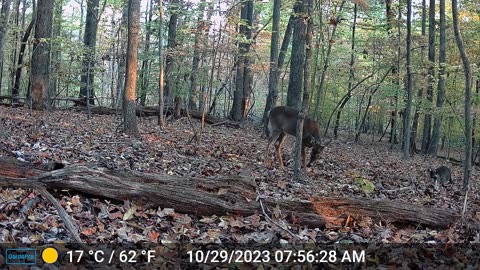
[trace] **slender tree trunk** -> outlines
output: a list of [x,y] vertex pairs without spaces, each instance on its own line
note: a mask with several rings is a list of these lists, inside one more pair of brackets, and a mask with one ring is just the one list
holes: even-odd
[[411,23],[412,19],[412,0],[407,0],[407,25],[406,48],[406,54],[407,60],[406,64],[407,76],[407,83],[406,88],[407,96],[406,107],[404,113],[404,127],[403,136],[404,144],[403,159],[410,159],[410,132],[411,128],[410,124],[412,105],[412,83],[411,60],[411,37],[412,27]]
[[[274,78],[269,77],[269,91],[264,112],[263,119],[264,126],[266,127],[267,123],[267,119],[268,113],[276,104],[278,97],[278,84],[280,73],[283,67],[285,60],[286,53],[289,45],[292,34],[293,22],[293,16],[290,16],[285,32],[280,50],[274,72]],[[272,51],[273,49],[273,36],[275,33],[274,31],[272,35]],[[273,31],[273,25],[271,30]],[[271,60],[271,64],[273,63]],[[269,71],[272,72],[272,70]]]
[[[417,103],[414,116],[412,127],[411,140],[411,144],[412,148],[411,151],[416,151],[416,140],[418,128],[419,119],[420,115],[420,110],[422,102],[423,91],[423,87],[418,88],[417,97]],[[426,0],[422,0],[422,11],[421,20],[422,22],[421,27],[421,33],[422,37],[426,37]],[[421,45],[421,60],[422,74],[424,74],[424,64],[425,46]]]
[[[61,49],[60,42],[57,41],[54,45],[52,49],[53,59],[53,64],[52,75],[53,75],[51,87],[49,89],[49,101],[52,108],[56,105],[53,99],[50,99],[57,95],[60,81],[61,61]],[[60,5],[55,6],[54,23],[53,36],[59,38],[61,37],[62,23],[62,6]]]
[[303,71],[305,60],[305,27],[304,16],[305,8],[302,0],[296,0],[294,6],[294,12],[293,31],[291,55],[291,59],[289,80],[286,105],[300,109],[304,79],[304,71]]
[[2,88],[3,72],[3,57],[4,47],[6,39],[8,29],[9,19],[11,0],[4,0],[2,3],[2,7],[0,13],[0,95],[1,93]]
[[439,24],[440,32],[439,59],[438,87],[438,92],[436,104],[436,111],[432,136],[430,145],[429,146],[429,155],[433,156],[437,156],[438,149],[438,145],[441,131],[442,117],[443,113],[441,111],[444,103],[445,95],[445,77],[444,79],[446,60],[446,35],[445,12],[445,0],[440,0],[440,26]]
[[159,49],[158,53],[159,63],[159,106],[158,123],[161,128],[165,127],[164,108],[164,66],[163,43],[163,29],[164,21],[163,23],[164,17],[163,4],[162,0],[158,0],[159,16],[159,22],[158,43]]
[[[231,118],[236,121],[241,121],[243,117],[243,105],[245,89],[245,60],[247,48],[247,42],[239,42],[238,49],[238,53],[236,65],[235,88],[232,109],[231,114]],[[242,22],[248,19],[247,15],[248,11],[248,1],[242,2],[240,18],[241,17]],[[239,27],[239,35],[246,37],[247,31],[245,23],[242,23]]]
[[38,3],[37,17],[35,29],[33,50],[31,64],[31,82],[32,104],[32,109],[37,110],[41,110],[48,109],[47,94],[50,82],[50,45],[52,34],[53,10],[54,0],[39,0]]
[[174,79],[172,75],[175,60],[174,56],[174,52],[176,45],[177,26],[179,14],[178,16],[179,0],[172,0],[169,7],[171,13],[168,26],[168,37],[166,58],[165,73],[165,80],[164,93],[167,105],[172,104],[173,100],[173,87]]
[[[11,57],[11,63],[15,63],[17,59],[19,46],[18,47],[19,39],[19,31],[15,31],[13,35],[13,40],[10,42],[13,43],[13,51]],[[21,1],[19,0],[15,0],[14,3],[15,12],[13,22],[14,20],[14,27],[20,28],[20,26],[23,30],[23,26],[21,26],[19,21],[21,16],[20,9],[20,5]],[[8,69],[10,71],[9,74],[9,83],[6,84],[10,86],[13,85],[15,78],[15,70],[13,66]],[[1,88],[1,82],[0,84],[0,90]],[[13,102],[13,99],[11,99],[11,102]],[[10,89],[9,87],[9,93],[10,91],[11,87]]]
[[141,72],[140,77],[140,105],[145,106],[148,89],[149,75],[148,77],[150,62],[150,57],[148,56],[150,52],[150,44],[151,28],[153,13],[153,0],[150,0],[150,5],[146,14],[146,19],[145,17],[146,22],[145,45],[144,52],[145,56],[142,62]]
[[[426,96],[428,101],[429,106],[431,106],[433,99],[433,91],[435,71],[435,0],[430,0],[429,7],[429,44],[428,57],[429,63],[427,92]],[[423,134],[422,143],[422,153],[427,154],[429,146],[431,142],[431,120],[432,116],[429,108],[425,114]]]
[[338,109],[335,122],[334,131],[334,137],[337,138],[338,136],[338,131],[340,123],[340,119],[342,111],[344,107],[349,100],[351,96],[352,89],[354,77],[354,73],[355,45],[355,32],[356,28],[357,12],[358,7],[356,3],[354,5],[354,14],[352,26],[351,51],[349,69],[349,75],[348,86],[347,90],[349,95],[345,98]]
[[293,29],[293,23],[294,17],[290,16],[285,32],[279,54],[278,61],[278,70],[277,77],[281,76],[280,75],[280,71],[282,70],[285,63],[285,59],[292,35]]
[[458,5],[457,0],[452,0],[452,16],[454,32],[456,40],[457,46],[459,50],[463,65],[465,76],[465,106],[464,110],[465,118],[465,136],[466,140],[465,145],[464,173],[463,186],[464,191],[469,190],[469,181],[471,173],[472,165],[471,159],[472,153],[472,133],[471,110],[471,98],[472,94],[471,87],[471,71],[469,59],[465,51],[464,44],[461,33],[459,28],[458,13]]
[[198,97],[198,84],[197,77],[198,69],[200,61],[200,46],[202,43],[201,39],[202,39],[203,30],[205,26],[204,17],[205,0],[202,0],[199,4],[198,17],[197,22],[197,26],[195,32],[194,45],[194,49],[192,63],[192,70],[190,76],[190,94],[189,101],[188,105],[191,110],[197,109]]
[[302,181],[302,171],[301,167],[302,161],[302,146],[303,130],[304,120],[308,111],[309,95],[311,79],[310,78],[310,68],[312,52],[311,43],[312,45],[313,27],[313,20],[312,16],[313,8],[313,0],[303,0],[303,5],[306,6],[306,15],[307,23],[306,34],[304,32],[306,49],[303,69],[304,73],[303,94],[303,100],[301,110],[299,110],[299,116],[297,122],[296,130],[296,134],[294,168],[294,181]]
[[126,72],[123,108],[124,132],[137,137],[139,136],[139,131],[137,126],[136,113],[136,106],[135,102],[136,98],[136,85],[137,79],[138,57],[138,49],[139,39],[138,35],[139,31],[140,11],[140,0],[130,0],[128,10],[128,36]]
[[254,22],[254,0],[248,0],[247,3],[246,10],[247,22],[248,24],[246,29],[245,36],[248,41],[245,45],[245,55],[244,60],[245,60],[243,84],[244,84],[243,88],[242,113],[242,120],[247,119],[248,110],[250,107],[250,99],[252,95],[253,89],[253,76],[252,67],[254,60],[253,56],[251,54],[251,47],[254,42],[252,34],[254,26],[253,24]]
[[[323,66],[322,73],[317,91],[317,95],[314,113],[315,116],[320,122],[321,118],[319,114],[320,112],[321,114],[320,107],[322,102],[322,98],[324,90],[324,85],[327,71],[329,66],[329,62],[332,48],[334,41],[336,35],[337,25],[341,21],[339,15],[337,15],[332,22],[332,31],[330,36],[330,40],[328,42],[327,52],[325,56],[324,64]],[[342,1],[339,8],[338,9],[337,14],[340,14],[342,12],[344,5],[346,1]]]
[[15,98],[19,97],[20,93],[20,86],[22,74],[23,60],[24,59],[26,46],[36,19],[36,8],[35,1],[33,1],[33,8],[32,12],[33,16],[31,21],[27,27],[24,34],[22,39],[17,62],[17,66],[15,75],[15,79],[14,84],[12,90],[12,102],[16,102],[19,101]]
[[93,105],[95,104],[94,99],[95,93],[93,85],[94,83],[94,71],[95,57],[96,41],[98,21],[98,16],[99,0],[88,0],[87,3],[87,13],[84,36],[84,45],[86,50],[84,54],[84,58],[82,64],[82,72],[81,79],[82,85],[80,89],[80,98],[82,98],[86,101],[88,100],[89,104]]
[[278,64],[278,60],[279,40],[280,36],[279,34],[280,20],[280,16],[281,0],[274,0],[273,8],[272,29],[270,60],[269,78],[268,85],[269,92],[267,97],[266,102],[263,119],[263,123],[266,128],[266,121],[268,113],[271,109],[275,106],[278,94],[278,71],[279,73]]
[[242,105],[242,120],[247,118],[248,109],[250,108],[250,99],[252,94],[253,88],[253,74],[252,72],[253,58],[250,53],[251,49],[251,45],[254,40],[252,40],[252,36],[254,15],[254,0],[248,0],[246,7],[246,13],[247,21],[248,25],[246,29],[246,38],[249,42],[246,43],[245,50],[245,55],[244,59],[245,63],[244,68],[245,69],[244,74],[244,88],[243,86],[244,91]]
[[118,38],[117,40],[119,53],[118,54],[118,70],[116,95],[117,99],[117,105],[116,103],[117,108],[123,108],[124,85],[126,70],[126,48],[124,40],[125,40],[126,36],[128,16],[128,1],[124,0],[122,18],[119,32],[118,33]]

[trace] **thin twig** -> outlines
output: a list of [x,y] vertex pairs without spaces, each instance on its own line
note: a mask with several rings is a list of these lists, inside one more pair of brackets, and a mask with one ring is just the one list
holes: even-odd
[[229,120],[225,120],[227,121],[223,121],[215,123],[210,125],[212,127],[221,125],[225,124],[229,122]]
[[72,235],[76,242],[81,243],[83,243],[78,233],[77,234],[78,229],[72,222],[70,218],[64,209],[51,193],[46,190],[46,188],[42,187],[36,187],[37,191],[44,197],[53,204],[53,205],[57,210],[58,214],[62,219],[64,222],[67,229]]
[[465,192],[464,199],[463,207],[462,211],[461,220],[461,225],[463,228],[463,225],[466,209],[468,197],[468,189],[469,191],[468,187]]
[[190,139],[188,143],[191,143],[196,137],[198,141],[198,137],[197,132],[195,128],[195,127],[192,122],[191,119],[189,112],[188,107],[186,107],[186,113],[188,121],[190,125],[191,126],[194,133],[194,134],[191,139]]
[[301,240],[302,238],[296,234],[290,231],[288,228],[284,227],[281,225],[272,220],[266,212],[264,208],[261,196],[257,190],[257,196],[256,200],[259,201],[262,211],[267,221],[275,225],[279,228],[285,231],[295,238]]

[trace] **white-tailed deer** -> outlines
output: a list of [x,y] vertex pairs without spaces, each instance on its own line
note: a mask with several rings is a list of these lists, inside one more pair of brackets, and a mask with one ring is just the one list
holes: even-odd
[[[274,141],[276,141],[275,148],[276,146],[276,153],[282,170],[284,169],[283,160],[281,154],[281,148],[287,134],[294,136],[296,136],[296,129],[298,114],[298,110],[294,108],[285,106],[280,106],[272,109],[269,113],[266,131],[267,135],[269,138],[266,151],[265,162],[267,161],[270,145]],[[320,128],[318,123],[308,117],[305,117],[303,129],[302,144],[302,163],[305,170],[306,170],[306,157],[305,148],[307,147],[312,148],[311,158],[307,166],[309,166],[315,161],[326,146],[322,144],[320,136]]]

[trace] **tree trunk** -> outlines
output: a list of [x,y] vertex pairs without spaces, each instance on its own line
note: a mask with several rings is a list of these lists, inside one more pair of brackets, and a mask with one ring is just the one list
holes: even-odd
[[248,111],[250,107],[250,99],[252,94],[253,88],[253,74],[252,72],[253,58],[251,55],[251,45],[254,41],[252,37],[254,14],[254,0],[248,0],[246,7],[246,16],[248,25],[246,29],[245,36],[248,41],[245,45],[245,54],[244,59],[245,63],[244,68],[245,69],[244,74],[243,86],[244,91],[242,103],[242,120],[247,118]]
[[436,114],[435,114],[433,131],[431,141],[429,147],[429,155],[433,156],[437,156],[439,139],[440,137],[442,120],[443,116],[442,109],[444,103],[445,95],[445,77],[444,79],[446,60],[446,35],[445,12],[445,0],[440,0],[440,26],[439,24],[440,32],[439,57],[438,89],[436,104]]
[[454,32],[456,40],[457,46],[459,50],[463,65],[465,76],[465,106],[464,110],[465,118],[465,140],[466,138],[465,147],[464,172],[463,188],[466,192],[469,187],[469,181],[472,168],[472,164],[471,160],[472,154],[472,133],[471,110],[471,98],[472,94],[471,87],[471,71],[469,59],[465,51],[464,44],[461,33],[460,33],[458,17],[458,5],[457,0],[452,0],[452,15]]
[[[288,47],[292,33],[293,21],[293,16],[290,16],[285,32],[280,50],[274,72],[274,78],[269,77],[269,92],[267,97],[266,104],[263,117],[263,122],[266,129],[267,124],[268,113],[276,104],[278,96],[278,84],[280,73],[283,67],[285,61],[285,57]],[[273,25],[272,27],[272,42],[271,47],[273,51],[274,48],[273,35],[275,35],[275,32],[273,32]],[[271,60],[271,65],[273,63]],[[272,58],[272,51],[271,56]],[[269,71],[272,72],[272,70]]]
[[150,44],[151,28],[153,13],[153,0],[150,0],[150,5],[147,9],[145,21],[146,21],[145,45],[144,51],[145,57],[142,61],[142,64],[140,78],[140,105],[145,106],[146,99],[148,90],[149,74],[150,70],[150,57],[148,56],[150,53]]
[[158,42],[159,52],[158,50],[159,66],[159,82],[158,80],[159,88],[159,103],[158,124],[162,129],[165,125],[165,121],[163,112],[164,110],[164,65],[163,42],[163,34],[164,16],[163,5],[162,0],[158,0],[159,12],[159,23]]
[[192,110],[197,109],[198,97],[198,86],[197,77],[198,69],[200,61],[200,46],[203,42],[201,41],[203,32],[205,25],[204,18],[205,0],[202,0],[199,4],[198,17],[197,22],[197,26],[195,31],[194,46],[193,56],[192,63],[192,70],[190,76],[190,95],[188,103],[188,107]]
[[[428,101],[429,108],[432,104],[433,100],[433,88],[435,72],[435,0],[430,0],[429,5],[429,42],[428,58],[429,62],[428,79],[428,83],[426,96]],[[422,153],[427,155],[429,146],[431,143],[431,109],[428,109],[426,112],[424,120],[424,124],[422,142]]]
[[410,145],[411,128],[410,124],[412,105],[412,83],[411,60],[411,37],[412,27],[411,23],[412,19],[412,0],[407,0],[407,25],[406,48],[406,57],[407,83],[406,87],[407,97],[406,106],[404,112],[404,126],[403,135],[404,145],[403,158],[408,160],[410,157],[410,151],[411,143]]
[[174,52],[176,45],[176,40],[177,30],[179,2],[178,0],[172,0],[170,3],[169,9],[171,13],[168,25],[168,33],[167,52],[165,58],[166,58],[165,71],[165,77],[164,96],[167,104],[171,104],[173,101],[173,85],[174,79],[172,75],[175,60],[174,56]]
[[266,126],[267,116],[269,111],[275,106],[278,94],[278,75],[279,71],[278,66],[278,60],[279,40],[280,36],[279,32],[280,26],[280,16],[281,0],[274,0],[273,8],[272,27],[272,31],[270,57],[270,64],[268,84],[268,94],[267,98],[264,112],[263,121],[264,126]]
[[119,108],[123,108],[123,104],[124,88],[125,84],[124,83],[125,78],[126,62],[126,48],[124,40],[126,39],[127,26],[128,14],[128,1],[124,0],[123,7],[122,17],[121,22],[120,29],[118,32],[118,36],[117,40],[118,44],[118,53],[117,58],[118,64],[117,62],[118,67],[116,96],[117,100],[116,107]]
[[[50,107],[54,108],[55,104],[53,98],[58,94],[60,81],[61,63],[61,51],[62,53],[61,43],[57,40],[52,47],[53,61],[52,74],[53,76],[51,86],[49,89],[49,101]],[[61,39],[62,35],[62,6],[60,5],[55,6],[53,36]]]
[[304,10],[306,7],[306,16],[307,20],[306,25],[307,25],[306,32],[301,36],[305,36],[305,50],[306,48],[304,65],[303,69],[304,73],[303,94],[303,102],[299,116],[297,120],[296,133],[295,149],[294,170],[294,181],[302,181],[302,152],[305,149],[302,149],[303,137],[303,131],[304,121],[308,111],[309,95],[311,83],[310,70],[312,51],[313,23],[313,0],[303,0]]
[[3,2],[2,0],[2,5],[0,13],[0,94],[1,94],[3,75],[3,59],[4,47],[6,39],[8,29],[9,19],[11,0],[4,0]]
[[[13,47],[13,51],[11,55],[11,60],[12,66],[8,68],[8,76],[7,85],[9,86],[13,85],[14,81],[15,73],[15,66],[12,64],[16,62],[18,55],[18,51],[19,47],[18,45],[19,41],[19,37],[20,31],[14,31],[10,42],[10,46]],[[11,20],[14,24],[12,28],[15,29],[21,28],[22,30],[24,27],[24,25],[20,25],[19,21],[21,16],[20,9],[21,0],[15,0],[13,4],[14,15]],[[0,62],[2,62],[3,57],[0,57]],[[2,50],[5,50],[4,46],[2,46]],[[2,77],[0,74],[0,81]],[[0,89],[2,87],[0,82]],[[10,94],[10,87],[8,91]],[[0,66],[2,67],[3,63]],[[5,43],[5,38],[4,41]]]
[[135,111],[136,90],[138,59],[138,48],[139,40],[138,36],[139,30],[140,4],[140,0],[129,0],[128,17],[128,34],[127,57],[126,71],[125,88],[123,106],[123,110],[124,132],[137,137],[139,136]]
[[236,121],[241,121],[244,117],[245,109],[249,96],[244,96],[250,93],[250,61],[247,55],[250,49],[251,30],[247,29],[253,25],[253,1],[249,0],[242,3],[241,12],[241,19],[244,23],[241,24],[239,28],[239,35],[242,36],[245,41],[240,41],[239,46],[238,44],[239,52],[237,58],[236,68],[235,85],[234,97],[231,114],[232,119]]
[[334,137],[337,138],[338,136],[338,129],[339,129],[341,113],[344,107],[351,97],[351,95],[353,84],[354,77],[355,43],[355,35],[357,15],[358,6],[355,2],[354,7],[353,22],[352,24],[351,51],[349,69],[349,75],[348,86],[347,88],[348,94],[338,109],[335,122],[334,131]]
[[[412,125],[411,142],[412,149],[411,150],[412,153],[416,151],[416,141],[418,130],[418,126],[420,115],[420,110],[422,102],[423,91],[423,87],[419,87],[417,94],[417,103],[416,107],[413,121]],[[426,0],[422,0],[422,9],[421,20],[422,22],[421,27],[421,33],[422,37],[426,37]],[[421,66],[422,70],[421,74],[425,75],[424,70],[424,62],[425,46],[421,45]]]
[[93,84],[94,84],[95,51],[96,49],[96,38],[97,34],[98,18],[99,0],[88,0],[87,3],[87,11],[85,27],[84,38],[84,43],[85,49],[84,58],[82,64],[82,70],[81,81],[82,85],[80,89],[80,98],[88,100],[91,105],[94,105],[94,96],[95,96]]
[[294,6],[293,33],[292,40],[291,59],[289,80],[286,105],[300,110],[302,95],[302,89],[304,81],[304,76],[305,48],[305,29],[304,16],[305,8],[302,0],[296,0]]
[[321,106],[325,80],[329,65],[330,58],[332,47],[333,46],[337,28],[337,24],[340,23],[340,14],[346,1],[342,1],[336,13],[337,14],[332,23],[332,31],[330,36],[330,40],[328,42],[327,52],[325,56],[323,68],[322,73],[317,91],[317,96],[315,106],[314,114],[315,118],[321,121],[321,118],[319,114],[321,114],[320,107]]
[[[132,171],[127,172],[98,168],[94,169],[83,166],[72,166],[52,171],[43,164],[39,165],[20,163],[16,161],[0,159],[0,186],[4,187],[27,188],[42,188],[68,190],[115,200],[125,200],[134,201],[146,207],[174,208],[177,212],[204,216],[234,214],[246,216],[255,214],[262,211],[259,204],[256,200],[257,196],[256,188],[253,180],[238,176],[210,178],[199,178],[149,174]],[[433,228],[447,228],[456,222],[459,217],[455,210],[449,209],[438,209],[402,202],[375,200],[363,198],[359,199],[318,197],[314,197],[309,200],[290,200],[286,201],[262,199],[264,206],[272,209],[278,207],[287,215],[291,221],[314,228],[321,228],[328,224],[340,227],[350,217],[359,219],[366,216],[389,223],[397,223],[408,226],[421,224]]]
[[48,109],[47,94],[50,81],[50,45],[52,33],[53,12],[54,2],[53,0],[39,0],[38,2],[37,17],[35,29],[33,50],[31,64],[31,82],[32,104],[32,109],[37,110],[41,110]]
[[17,66],[15,75],[15,79],[14,84],[12,90],[12,102],[17,102],[17,98],[20,94],[20,86],[22,74],[23,62],[26,46],[35,22],[36,18],[36,8],[35,1],[33,1],[33,12],[32,10],[33,17],[26,29],[22,39],[17,62]]

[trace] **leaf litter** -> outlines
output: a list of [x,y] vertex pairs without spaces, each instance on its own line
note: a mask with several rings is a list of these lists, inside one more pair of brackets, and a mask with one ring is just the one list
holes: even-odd
[[[461,211],[463,202],[461,188],[462,170],[461,166],[451,166],[456,185],[435,192],[427,170],[446,163],[442,160],[416,155],[409,161],[402,160],[400,151],[389,151],[387,143],[351,144],[344,138],[330,144],[316,163],[309,168],[306,183],[294,183],[292,151],[294,139],[288,136],[283,151],[286,171],[281,171],[270,150],[269,162],[264,162],[266,143],[261,128],[246,122],[240,130],[222,126],[210,127],[206,124],[201,143],[191,142],[193,132],[186,118],[171,122],[162,131],[156,123],[156,117],[138,118],[141,140],[136,139],[115,131],[121,120],[117,117],[93,115],[89,121],[85,114],[67,111],[37,112],[24,109],[0,107],[0,158],[11,158],[34,163],[62,162],[66,165],[88,163],[115,169],[126,169],[149,173],[196,177],[209,177],[231,175],[247,175],[256,181],[259,194],[283,200],[308,199],[313,196],[357,197],[375,199],[387,199]],[[457,226],[440,231],[410,226],[399,227],[366,217],[343,227],[309,228],[288,222],[279,209],[272,209],[272,220],[282,224],[299,236],[299,240],[267,221],[261,213],[245,217],[233,215],[221,216],[197,216],[178,213],[169,208],[146,209],[131,202],[116,204],[104,199],[86,197],[73,191],[54,194],[79,227],[82,239],[89,243],[145,242],[242,243],[296,242],[300,241],[329,244],[347,240],[356,243],[388,243],[435,242],[479,243],[480,212],[478,192],[471,192],[466,216],[472,227],[466,232]],[[72,240],[58,216],[54,207],[30,190],[3,188],[0,193],[0,242],[39,243],[68,242]],[[478,172],[473,170],[471,190],[479,190]],[[373,190],[365,191],[357,182],[368,183]],[[193,121],[198,131],[200,126],[199,121]]]

